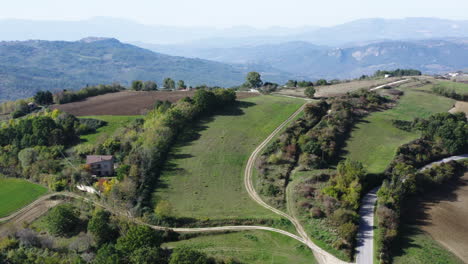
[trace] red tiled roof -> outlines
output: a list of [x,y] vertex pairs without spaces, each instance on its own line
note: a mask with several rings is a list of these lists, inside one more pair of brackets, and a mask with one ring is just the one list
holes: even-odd
[[109,161],[113,160],[113,156],[111,155],[88,155],[86,158],[86,164],[90,164],[103,161]]

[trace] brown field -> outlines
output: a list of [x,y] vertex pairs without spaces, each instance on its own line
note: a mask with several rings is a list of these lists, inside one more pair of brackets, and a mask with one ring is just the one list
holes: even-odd
[[457,101],[455,105],[449,112],[452,113],[463,112],[468,118],[468,102]]
[[[153,91],[149,92],[145,91],[122,91],[124,92],[113,93],[87,98],[87,100],[60,105],[55,105],[51,107],[54,109],[59,109],[65,112],[78,116],[107,115],[140,115],[145,114],[148,110],[152,109],[156,100],[175,102],[187,96],[192,97],[195,91]],[[256,96],[259,94],[245,92],[241,92],[237,94],[238,99]]]
[[433,196],[429,197],[430,201],[423,202],[423,210],[420,222],[421,229],[428,233],[434,239],[452,252],[464,262],[468,264],[468,177],[468,173],[466,173],[458,182],[450,184],[445,190],[442,190]]

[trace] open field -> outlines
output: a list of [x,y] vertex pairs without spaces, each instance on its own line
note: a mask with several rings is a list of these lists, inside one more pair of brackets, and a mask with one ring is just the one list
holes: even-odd
[[35,184],[29,182],[25,180],[18,179],[4,178],[0,178],[0,218],[8,215],[23,207],[32,202],[40,196],[48,192],[45,187]]
[[398,251],[393,253],[394,258],[393,261],[394,264],[429,264],[427,263],[436,264],[459,264],[464,263],[444,248],[427,234],[420,231],[416,226],[406,225],[402,227],[401,233],[403,236],[399,242],[401,247]]
[[[152,109],[156,100],[175,102],[187,96],[192,97],[195,91],[124,91],[116,93],[111,93],[88,98],[83,101],[76,102],[60,105],[55,105],[51,107],[61,110],[77,116],[106,115],[144,115],[148,110]],[[237,93],[238,98],[245,98],[259,95],[255,93],[242,92],[244,93]]]
[[[326,97],[337,96],[345,94],[348,92],[356,91],[362,89],[369,89],[378,86],[397,81],[403,79],[401,78],[394,77],[392,78],[372,80],[367,80],[347,82],[333,85],[324,86],[320,86],[316,87],[316,92],[315,97]],[[283,89],[276,93],[291,96],[301,97],[305,97],[304,92],[305,88],[297,88],[293,89]]]
[[193,247],[209,255],[223,259],[231,257],[237,259],[242,263],[257,264],[282,264],[287,263],[302,264],[311,264],[316,263],[310,250],[299,242],[287,237],[277,234],[264,231],[250,231],[248,232],[241,232],[222,234],[217,234],[205,236],[201,236],[181,241],[163,244],[163,247],[168,247],[170,248],[185,245]]
[[[397,128],[392,125],[391,121],[395,119],[410,121],[417,117],[425,118],[435,113],[442,112],[446,112],[452,107],[455,102],[454,100],[440,96],[408,88],[409,89],[402,89],[405,93],[394,108],[389,110],[373,113],[367,117],[355,127],[345,149],[347,153],[346,156],[354,160],[361,161],[366,167],[369,173],[379,173],[383,172],[393,157],[397,148],[401,145],[406,143],[419,137],[419,133],[415,132],[407,132]],[[430,87],[425,87],[425,89],[430,89]]]
[[179,143],[175,148],[162,175],[160,185],[155,193],[155,200],[168,200],[174,208],[175,215],[181,217],[191,217],[201,219],[216,219],[269,218],[279,219],[279,216],[255,203],[249,196],[243,184],[243,170],[250,154],[257,146],[263,140],[279,125],[303,104],[304,100],[281,97],[269,96],[260,96],[242,100],[239,106],[232,107],[211,118],[201,120]]
[[102,120],[108,122],[105,126],[98,128],[95,133],[84,135],[80,137],[81,141],[85,144],[93,144],[101,137],[110,136],[119,128],[129,123],[134,120],[143,117],[141,116],[122,116],[111,115],[107,116],[84,116],[81,118],[89,118]]
[[421,211],[418,216],[418,227],[430,235],[431,238],[441,244],[452,252],[464,262],[468,264],[468,239],[467,241],[468,233],[468,172],[459,181],[452,183],[437,192],[436,194],[426,198],[422,204]]

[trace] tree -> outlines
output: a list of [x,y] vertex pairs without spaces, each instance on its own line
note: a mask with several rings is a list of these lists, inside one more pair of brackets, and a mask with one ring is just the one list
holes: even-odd
[[44,105],[48,105],[53,104],[53,96],[51,92],[49,91],[39,91],[35,94],[34,99],[34,100],[37,104]]
[[179,80],[177,84],[177,89],[182,90],[187,88],[187,86],[186,86],[184,81],[183,80]]
[[160,233],[154,230],[147,226],[142,226],[132,225],[126,233],[126,234],[118,238],[115,248],[120,252],[127,254],[131,253],[138,249],[146,246],[149,247],[159,247],[162,242],[162,237]]
[[321,79],[317,81],[316,84],[318,86],[320,86],[329,85],[328,81],[324,79]]
[[140,80],[134,80],[131,85],[132,90],[139,91],[143,90],[143,86],[144,86],[143,82]]
[[162,200],[158,202],[158,203],[154,210],[156,215],[160,218],[166,218],[171,216],[172,214],[173,209],[171,205],[168,201]]
[[313,86],[314,85],[313,82],[309,81],[301,81],[297,83],[297,86],[302,88],[307,87]]
[[169,264],[206,264],[211,263],[209,259],[205,254],[187,247],[185,247],[175,248],[170,258],[170,260]]
[[93,236],[98,246],[108,242],[111,242],[114,238],[113,234],[117,231],[113,230],[109,224],[110,220],[110,213],[100,209],[94,212],[88,224],[88,230]]
[[21,167],[24,169],[26,169],[33,164],[36,160],[38,155],[37,151],[33,148],[25,148],[18,153],[18,158],[21,163]]
[[54,235],[64,236],[69,234],[76,229],[76,227],[80,222],[79,213],[76,208],[69,204],[62,204],[52,209],[46,218],[46,222],[49,232]]
[[195,92],[193,99],[198,109],[202,112],[210,110],[216,103],[216,96],[210,91],[208,91],[201,89]]
[[298,82],[294,80],[287,80],[289,81],[285,84],[287,87],[292,87],[290,88],[295,87],[296,87]]
[[163,263],[167,263],[167,261],[164,257],[164,254],[162,253],[160,248],[154,247],[143,247],[136,250],[131,254],[129,259],[132,264],[148,264]]
[[305,95],[309,98],[314,98],[315,93],[316,91],[314,87],[310,86],[311,87],[307,87],[304,92]]
[[99,264],[119,264],[124,262],[120,260],[120,257],[118,253],[115,249],[113,245],[109,244],[106,244],[101,247],[97,252],[96,256],[92,263]]
[[170,78],[165,78],[163,84],[163,88],[167,90],[171,90],[175,89],[175,84],[174,80],[173,80]]
[[143,85],[143,90],[148,91],[154,91],[158,89],[157,84],[153,81],[146,81]]
[[263,82],[261,79],[261,75],[257,72],[250,72],[247,74],[246,81],[246,86],[252,88],[258,88],[262,86]]

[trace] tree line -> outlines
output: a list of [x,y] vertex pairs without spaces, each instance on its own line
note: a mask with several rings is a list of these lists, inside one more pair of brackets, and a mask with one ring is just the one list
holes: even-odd
[[385,173],[386,177],[378,193],[378,200],[377,213],[380,238],[379,252],[378,256],[382,263],[391,263],[391,251],[395,246],[400,229],[400,221],[402,208],[408,200],[421,193],[427,193],[433,188],[445,182],[461,175],[468,168],[466,163],[451,162],[447,164],[443,164],[421,172],[420,168],[429,163],[452,155],[464,154],[468,153],[468,121],[463,113],[454,114],[446,113],[440,113],[432,116],[427,119],[416,119],[410,124],[411,128],[422,132],[421,138],[404,145],[397,150],[396,156]]
[[[286,201],[286,189],[289,184],[291,174],[293,170],[302,171],[321,169],[329,169],[337,163],[338,157],[346,139],[353,125],[365,115],[370,112],[384,108],[389,101],[373,92],[362,90],[344,96],[317,103],[309,103],[304,110],[304,116],[293,122],[286,129],[278,138],[266,147],[256,164],[259,174],[260,193],[266,198],[269,203],[280,209],[284,209]],[[355,235],[357,231],[358,221],[357,211],[364,186],[366,173],[361,163],[348,160],[338,164],[336,172],[331,172],[305,179],[295,191],[299,197],[296,202],[302,215],[310,221],[318,221],[324,230],[334,230],[325,237],[317,231],[313,236],[333,246],[334,250],[340,250],[345,253],[347,258],[351,258],[354,251]]]
[[[157,231],[145,225],[137,225],[115,216],[101,209],[95,209],[90,215],[73,204],[65,203],[52,208],[46,215],[44,220],[45,226],[40,232],[30,228],[23,228],[16,231],[10,231],[7,236],[0,238],[0,263],[11,264],[41,264],[45,263],[56,264],[82,264],[86,263],[97,264],[125,264],[151,264],[155,263],[166,264],[186,264],[190,263],[207,264],[240,264],[240,262],[232,258],[226,258],[222,259],[209,257],[204,253],[190,247],[180,246],[173,249],[161,248],[162,243],[166,242],[177,241],[185,237],[172,231]],[[74,239],[74,241],[58,248],[53,246],[54,240],[63,239]],[[46,237],[42,234],[47,231]]]

